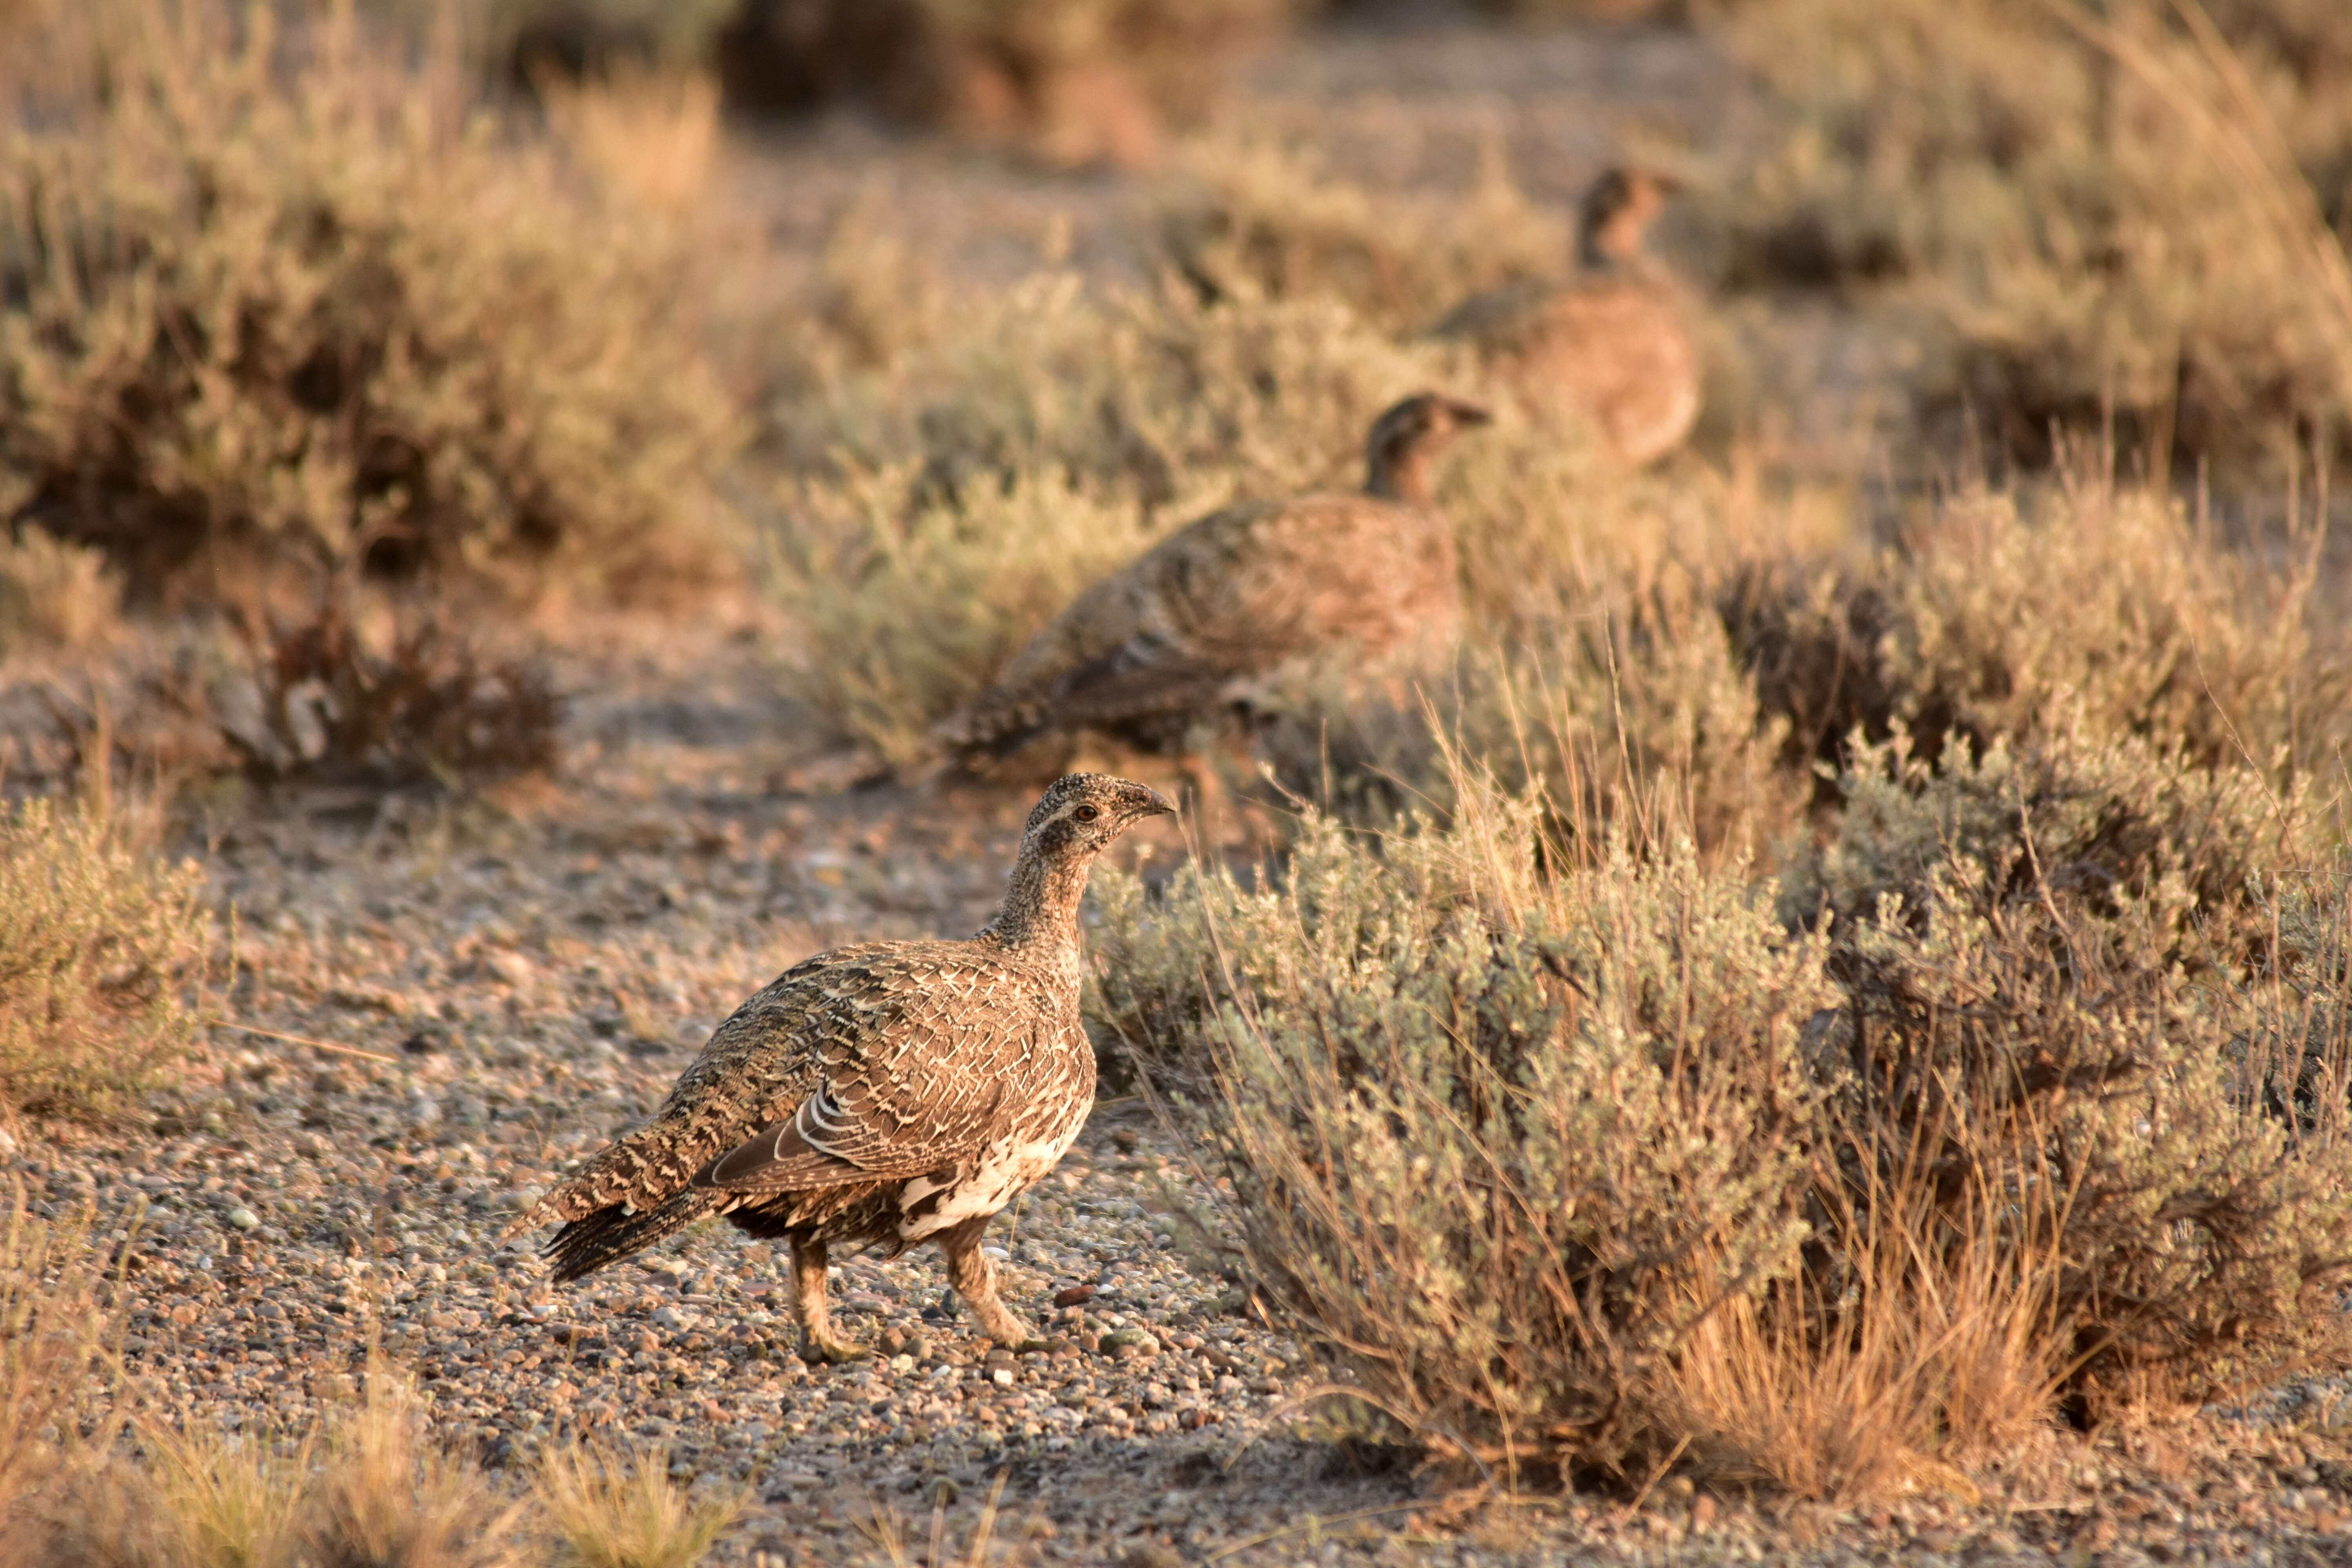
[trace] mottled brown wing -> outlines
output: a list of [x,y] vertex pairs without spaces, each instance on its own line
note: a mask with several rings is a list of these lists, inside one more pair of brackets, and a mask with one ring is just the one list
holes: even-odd
[[510,1230],[585,1216],[610,1206],[646,1209],[688,1188],[705,1166],[823,1093],[847,1121],[827,1152],[869,1172],[907,1163],[923,1151],[919,1171],[967,1152],[975,1125],[1002,1079],[1034,1058],[1038,1020],[1055,1012],[1034,979],[992,962],[986,951],[962,942],[873,943],[822,954],[785,972],[721,1024],[648,1125],[607,1148],[573,1179],[543,1196]]
[[1157,586],[1165,618],[1190,658],[1231,678],[1263,675],[1299,657],[1349,643],[1371,651],[1386,646],[1406,629],[1402,615],[1429,577],[1432,555],[1451,591],[1452,536],[1442,521],[1420,510],[1367,496],[1326,494],[1303,496],[1265,511],[1222,539],[1224,550],[1167,562]]
[[1163,593],[1171,578],[1231,554],[1261,519],[1282,509],[1280,502],[1255,502],[1227,508],[1189,523],[1122,568],[1083,591],[1010,661],[992,686],[934,731],[939,743],[953,751],[1004,753],[1045,730],[1115,721],[1137,711],[1162,711],[1183,699],[1175,690],[1213,692],[1222,671],[1187,647],[1181,629],[1170,624]]
[[1138,637],[1105,657],[1068,672],[1055,686],[1045,706],[1057,724],[1072,727],[1111,723],[1151,714],[1196,710],[1214,704],[1234,671],[1190,654],[1159,635]]
[[769,1127],[704,1166],[693,1178],[695,1185],[738,1193],[807,1192],[831,1187],[909,1179],[975,1152],[998,1129],[1006,1083],[1001,1079],[977,1102],[968,1094],[919,1096],[940,1108],[926,1136],[908,1137],[907,1128],[889,1121],[877,1127],[873,1117],[851,1111],[826,1083],[804,1101],[791,1119]]

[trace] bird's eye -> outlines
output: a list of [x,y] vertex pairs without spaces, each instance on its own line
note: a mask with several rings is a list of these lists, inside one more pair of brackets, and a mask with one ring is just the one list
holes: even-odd
[[1089,804],[1084,804],[1076,807],[1073,815],[1078,821],[1088,822],[1096,820],[1100,815],[1098,806]]

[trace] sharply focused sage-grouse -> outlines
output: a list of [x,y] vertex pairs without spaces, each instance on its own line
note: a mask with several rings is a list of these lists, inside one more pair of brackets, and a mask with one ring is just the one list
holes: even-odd
[[1049,786],[1029,817],[1006,895],[995,917],[971,939],[875,942],[823,952],[789,969],[721,1023],[649,1124],[603,1150],[575,1176],[541,1197],[508,1232],[564,1222],[545,1250],[561,1282],[631,1256],[710,1215],[756,1237],[786,1238],[793,1257],[795,1302],[807,1354],[833,1361],[857,1353],[831,1329],[824,1293],[828,1247],[883,1246],[891,1257],[929,1239],[941,1245],[951,1285],[988,1336],[1016,1348],[1034,1342],[997,1298],[994,1268],[979,1245],[990,1217],[1052,1169],[1075,1139],[1094,1103],[1095,1055],[1080,1023],[1079,905],[1096,857],[1134,822],[1175,809],[1146,786],[1100,774],[1070,774]]
[[1044,733],[1098,728],[1147,749],[1165,751],[1196,716],[1245,699],[1251,685],[1298,659],[1344,647],[1372,657],[1402,645],[1449,641],[1460,610],[1454,531],[1432,507],[1428,468],[1461,428],[1487,422],[1485,409],[1425,393],[1391,406],[1370,428],[1363,494],[1322,494],[1234,505],[1190,523],[1083,593],[1011,661],[995,685],[934,731],[942,751],[967,764],[1008,755]]
[[1473,343],[1488,369],[1540,420],[1581,423],[1624,461],[1638,466],[1654,461],[1683,443],[1700,410],[1702,366],[1679,291],[1645,247],[1646,232],[1676,186],[1664,176],[1637,170],[1611,169],[1591,186],[1580,205],[1575,272],[1566,280],[1528,279],[1480,293],[1460,304],[1433,329],[1435,336]]

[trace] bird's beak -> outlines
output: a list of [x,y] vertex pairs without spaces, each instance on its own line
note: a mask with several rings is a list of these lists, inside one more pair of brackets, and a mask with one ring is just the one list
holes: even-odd
[[1132,814],[1139,818],[1160,815],[1178,816],[1178,808],[1162,795],[1147,787],[1138,785],[1132,802]]
[[1480,405],[1461,401],[1448,400],[1447,412],[1456,426],[1472,426],[1485,425],[1491,422],[1493,416],[1489,410]]

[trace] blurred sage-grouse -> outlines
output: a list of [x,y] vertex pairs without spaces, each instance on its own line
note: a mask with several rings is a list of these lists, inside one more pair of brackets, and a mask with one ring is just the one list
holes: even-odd
[[1549,424],[1581,423],[1629,465],[1648,465],[1685,440],[1701,407],[1701,365],[1680,292],[1645,247],[1646,232],[1676,186],[1663,175],[1613,168],[1596,180],[1580,205],[1575,272],[1566,281],[1531,279],[1478,294],[1461,303],[1435,327],[1434,336],[1473,343],[1488,370],[1515,392],[1532,415]]
[[1149,750],[1169,750],[1196,716],[1244,700],[1253,684],[1298,660],[1344,647],[1370,657],[1398,647],[1450,640],[1460,606],[1453,529],[1432,507],[1428,468],[1461,428],[1487,422],[1486,410],[1431,393],[1399,402],[1377,418],[1368,438],[1366,481],[1362,494],[1323,494],[1234,505],[1190,523],[1083,593],[1011,661],[996,684],[934,732],[944,752],[967,765],[1007,756],[1044,733],[1097,728]]
[[1051,1170],[1074,1141],[1092,1106],[1097,1068],[1081,1023],[1079,907],[1094,859],[1133,822],[1174,809],[1154,790],[1114,777],[1074,773],[1050,785],[1029,816],[1007,893],[995,917],[971,939],[874,942],[822,953],[790,968],[722,1022],[648,1125],[604,1149],[576,1176],[543,1195],[508,1232],[564,1222],[545,1250],[561,1282],[627,1258],[709,1215],[723,1215],[741,1231],[790,1243],[796,1309],[807,1354],[834,1361],[857,1353],[831,1329],[825,1300],[828,1247],[884,1247],[891,1257],[926,1240],[941,1245],[950,1284],[990,1338],[1020,1348],[1034,1341],[997,1298],[993,1266],[979,1246],[989,1218]]

